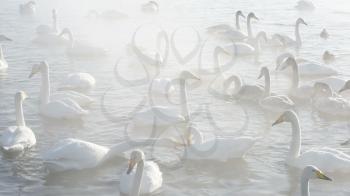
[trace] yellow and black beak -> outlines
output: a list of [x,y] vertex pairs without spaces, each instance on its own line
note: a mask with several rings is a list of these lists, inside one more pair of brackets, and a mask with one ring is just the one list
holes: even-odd
[[284,120],[282,116],[280,117],[271,125],[274,126],[283,122],[284,122]]
[[127,174],[130,174],[136,164],[136,161],[132,159],[130,161],[129,159],[128,171],[127,169]]
[[317,178],[324,180],[332,181],[332,179],[327,176],[320,171],[317,171],[316,174]]

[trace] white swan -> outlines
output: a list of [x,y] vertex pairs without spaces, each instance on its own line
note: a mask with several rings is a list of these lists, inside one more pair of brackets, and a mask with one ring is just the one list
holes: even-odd
[[50,92],[49,69],[49,65],[45,62],[41,62],[41,63],[33,66],[32,71],[29,77],[30,78],[37,73],[41,72],[41,84],[40,107],[40,112],[45,116],[50,118],[59,119],[76,119],[88,114],[88,112],[80,107],[79,104],[67,96],[64,98],[56,100],[51,100]]
[[332,181],[332,179],[327,176],[320,170],[317,167],[310,165],[304,168],[302,173],[301,176],[300,180],[301,196],[308,196],[310,195],[309,190],[309,180],[312,179],[318,179]]
[[[241,10],[237,10],[235,16],[236,23],[236,27],[235,28],[228,24],[221,24],[208,27],[207,30],[208,33],[218,33],[222,32],[233,31],[230,33],[237,33],[237,37],[237,39],[242,40],[246,37],[241,31],[239,20],[240,20],[240,17],[245,18]],[[232,36],[235,37],[236,37],[236,36]]]
[[72,74],[68,74],[59,87],[59,90],[70,90],[86,92],[89,91],[95,87],[96,81],[94,77],[91,74],[87,73],[70,73]]
[[[127,171],[123,172],[120,181],[120,189],[121,193],[132,196],[137,196],[145,194],[150,194],[159,189],[162,185],[163,180],[162,176],[162,172],[160,171],[159,167],[155,162],[151,161],[145,161],[145,156],[143,151],[137,149],[131,153],[128,167]],[[134,168],[136,164],[136,172]]]
[[292,71],[292,85],[289,91],[289,96],[298,101],[307,101],[311,98],[313,91],[313,86],[311,85],[305,85],[299,86],[299,68],[297,64],[295,59],[292,57],[288,57],[285,64],[281,67],[281,70],[283,70],[287,68],[287,67],[291,67]]
[[186,149],[186,159],[191,160],[204,160],[221,161],[225,161],[238,158],[243,158],[246,153],[250,150],[255,143],[257,139],[252,137],[245,136],[239,137],[216,137],[209,139],[205,140],[201,132],[197,129],[191,126],[188,130],[189,132],[187,142],[185,145]]
[[[314,61],[310,61],[306,59],[301,58],[297,58],[296,60],[298,67],[299,75],[302,77],[319,77],[337,75],[338,71],[335,69],[326,65]],[[280,70],[280,67],[285,66],[286,62],[286,60],[290,57],[294,57],[292,54],[287,52],[280,55],[276,58],[276,70]]]
[[311,11],[315,9],[315,7],[313,3],[311,2],[313,1],[305,0],[300,0],[296,3],[298,4],[294,7],[297,9],[301,11]]
[[313,86],[316,82],[319,82],[324,83],[330,86],[332,90],[336,91],[337,92],[341,90],[345,84],[346,82],[347,81],[343,79],[335,76],[331,76],[329,77],[313,80],[310,82]]
[[329,38],[329,34],[325,28],[321,31],[320,36],[321,38],[325,39],[325,40]]
[[150,1],[146,3],[141,6],[141,8],[142,12],[147,13],[158,13],[159,11],[159,6],[157,2],[155,1]]
[[21,16],[22,15],[34,15],[36,12],[36,2],[34,1],[30,1],[24,4],[21,4],[19,7]]
[[27,127],[24,119],[22,103],[25,100],[27,96],[25,92],[21,91],[15,94],[16,119],[16,126],[7,127],[9,128],[1,134],[0,138],[0,142],[2,150],[6,153],[15,154],[22,152],[32,147],[36,144],[36,139],[35,135],[32,130],[28,127]]
[[288,36],[280,34],[274,34],[279,37],[284,44],[285,46],[289,47],[294,46],[292,47],[300,48],[302,45],[302,40],[301,40],[299,28],[300,24],[302,24],[307,25],[307,24],[302,18],[298,18],[296,21],[295,28],[295,40]]
[[247,29],[248,35],[243,34],[242,32],[235,30],[231,30],[225,31],[219,34],[219,36],[225,39],[227,39],[233,41],[241,41],[247,38],[248,40],[250,39],[254,39],[254,36],[252,32],[251,21],[253,19],[259,20],[253,12],[252,12],[248,14],[247,19]]
[[156,75],[158,75],[152,80],[151,85],[151,91],[153,95],[160,96],[166,96],[170,93],[174,92],[175,88],[172,84],[172,80],[171,78],[157,77],[160,73],[160,69],[163,62],[159,53],[157,53],[155,57],[156,63],[156,67],[157,71]]
[[265,80],[265,86],[259,85],[261,84],[256,84],[252,85],[244,84],[240,77],[237,75],[232,75],[226,79],[223,85],[224,89],[228,89],[232,82],[233,84],[234,82],[234,88],[232,94],[233,99],[242,100],[252,101],[256,102],[263,98],[270,95],[270,87],[268,83],[266,83],[269,79],[269,75],[267,75],[268,73],[264,71],[263,70],[260,74],[258,79],[259,79],[264,76]]
[[314,84],[314,94],[312,98],[312,103],[314,108],[319,112],[323,114],[332,116],[333,117],[349,117],[350,115],[350,102],[346,99],[334,92],[332,90],[327,84],[319,82],[318,82]]
[[4,71],[7,70],[8,66],[8,64],[4,56],[2,47],[0,44],[0,71]]
[[76,57],[101,57],[106,56],[107,52],[104,49],[93,46],[86,43],[76,41],[73,39],[73,35],[71,31],[67,28],[64,28],[60,34],[59,36],[62,36],[67,35],[70,43],[66,51],[69,56]]
[[270,84],[271,82],[270,77],[270,73],[268,68],[266,67],[262,67],[261,70],[259,78],[261,78],[264,74],[265,82],[265,87],[268,91],[268,95],[267,96],[262,98],[259,100],[259,104],[263,109],[275,112],[281,112],[292,108],[293,106],[294,108],[294,102],[288,97],[284,95],[274,95],[276,94],[271,95],[270,90]]
[[154,121],[152,120],[155,116],[160,120],[157,120],[157,125],[162,126],[167,126],[184,122],[188,121],[190,117],[190,114],[187,102],[187,98],[186,81],[189,79],[199,80],[199,78],[195,76],[189,71],[181,71],[179,78],[180,92],[181,108],[179,112],[176,108],[164,106],[152,106],[148,108],[144,109],[137,113],[133,117],[133,121],[135,125],[140,126],[152,126]]
[[336,56],[327,50],[326,50],[323,55],[322,57],[323,61],[327,64],[335,61],[336,57]]
[[2,34],[0,36],[0,41],[14,41],[12,39]]
[[52,34],[56,34],[58,33],[57,18],[57,13],[55,9],[53,9],[52,12],[52,18],[53,22],[52,26],[48,25],[39,25],[36,29],[36,33],[39,35]]
[[125,152],[135,147],[135,145],[151,145],[157,142],[157,144],[163,147],[167,147],[172,148],[175,146],[174,142],[170,139],[163,138],[149,139],[151,138],[143,139],[137,139],[132,141],[136,143],[133,143],[128,141],[124,141],[111,146],[110,148],[92,143],[87,141],[71,138],[68,138],[61,140],[52,147],[42,154],[43,161],[46,168],[52,173],[73,170],[79,170],[95,168],[108,161],[119,158],[120,159],[126,159]]
[[283,122],[290,122],[292,126],[292,138],[288,155],[286,163],[291,166],[297,168],[302,169],[309,165],[313,165],[319,168],[323,171],[328,172],[339,172],[343,173],[346,172],[350,172],[350,156],[342,152],[332,148],[324,147],[320,149],[313,149],[306,151],[301,154],[300,152],[301,144],[301,131],[297,114],[292,111],[286,111],[271,125],[273,126]]

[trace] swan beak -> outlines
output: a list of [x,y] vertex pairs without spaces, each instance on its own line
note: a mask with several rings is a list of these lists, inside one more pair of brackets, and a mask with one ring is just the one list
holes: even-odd
[[33,71],[28,77],[28,78],[32,78],[33,77],[35,73]]
[[255,19],[258,20],[260,19],[254,15],[251,17]]
[[136,161],[134,160],[130,160],[129,163],[127,173],[129,175],[133,169],[136,164]]
[[307,23],[303,21],[302,24],[303,24],[307,26],[309,25]]
[[274,126],[283,122],[284,122],[284,121],[283,117],[278,118],[272,125],[273,126]]
[[317,171],[316,174],[317,178],[324,180],[332,181],[332,179],[327,176],[320,171]]

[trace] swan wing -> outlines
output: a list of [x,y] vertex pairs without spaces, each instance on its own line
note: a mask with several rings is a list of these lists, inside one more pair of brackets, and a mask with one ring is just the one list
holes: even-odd
[[88,96],[78,92],[72,91],[60,91],[50,96],[51,101],[52,100],[61,100],[70,99],[77,103],[78,104],[82,107],[84,107],[90,105],[94,100]]
[[311,62],[305,62],[307,63],[299,64],[299,72],[301,76],[325,76],[334,75],[338,74],[337,70],[334,69],[325,65],[320,64]]
[[185,121],[185,119],[178,110],[175,109],[170,107],[156,106],[141,110],[141,111],[133,116],[133,119],[136,124],[147,125],[152,125],[154,116],[156,116],[158,120],[157,121],[158,125],[166,126],[165,125],[180,123]]
[[260,104],[263,108],[271,110],[282,111],[288,110],[294,106],[294,102],[289,98],[287,96],[281,95],[272,95],[274,96],[269,96],[261,100],[260,99]]
[[64,99],[60,100],[52,101],[45,105],[41,108],[41,112],[46,116],[51,118],[62,119],[73,119],[80,118],[83,116],[88,114],[88,111],[82,109],[77,103],[70,99]]
[[264,93],[264,88],[262,86],[256,85],[244,85],[238,92],[236,95],[234,95],[236,98],[246,100],[258,100]]
[[2,147],[5,151],[14,152],[21,151],[25,149],[30,148],[36,144],[36,138],[33,132],[30,128],[26,127],[22,127],[12,126],[7,129],[7,130],[3,132],[0,138],[0,142]]
[[96,82],[95,78],[91,75],[87,73],[70,73],[66,78],[60,88],[66,89],[77,90],[89,90],[93,88],[95,86]]
[[96,167],[107,153],[109,149],[105,147],[89,142],[76,139],[68,138],[60,141],[56,144],[50,149],[46,152],[43,155],[44,162],[48,169],[53,172],[69,170],[77,170]]
[[215,33],[224,32],[232,30],[234,30],[234,29],[231,25],[225,24],[217,24],[219,25],[214,25],[207,28],[207,31],[210,33]]

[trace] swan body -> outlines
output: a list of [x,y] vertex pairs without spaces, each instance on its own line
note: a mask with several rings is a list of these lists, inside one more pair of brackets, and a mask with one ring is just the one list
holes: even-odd
[[223,47],[229,54],[236,56],[243,56],[254,55],[256,53],[256,49],[251,45],[247,43],[241,42],[236,42],[234,43]]
[[240,17],[245,18],[241,10],[237,10],[235,16],[236,24],[236,28],[235,28],[228,24],[222,24],[211,26],[207,28],[207,32],[212,33],[224,32],[231,31],[235,31],[241,33],[240,30],[240,25],[239,21]]
[[154,122],[154,116],[158,117],[157,120],[157,125],[166,126],[179,123],[184,122],[189,120],[189,111],[187,103],[187,99],[186,80],[191,79],[198,80],[200,79],[188,71],[182,71],[179,76],[180,88],[180,94],[182,102],[180,111],[179,111],[172,107],[160,106],[153,106],[149,108],[144,109],[137,113],[133,116],[133,120],[134,124],[144,126],[152,126]]
[[224,88],[228,90],[228,86],[233,82],[234,83],[234,87],[232,95],[235,98],[241,100],[256,101],[263,97],[265,93],[265,90],[263,86],[256,84],[258,85],[253,85],[243,84],[242,80],[241,79],[238,75],[233,75],[229,77],[228,77],[224,83]]
[[314,108],[319,112],[323,114],[340,117],[349,117],[350,115],[350,102],[346,99],[336,93],[334,93],[330,87],[325,83],[318,82],[314,84],[314,93],[312,101]]
[[59,88],[61,90],[70,90],[87,92],[88,91],[95,87],[96,81],[94,77],[90,74],[86,73],[70,73],[72,74],[68,74]]
[[271,95],[260,100],[259,102],[260,106],[266,110],[269,110],[275,112],[279,112],[287,110],[293,108],[295,104],[294,103],[288,96],[282,95]]
[[159,11],[159,6],[157,2],[155,1],[149,1],[149,2],[142,5],[141,8],[142,12],[147,13],[158,13]]
[[36,139],[35,135],[32,130],[28,127],[26,125],[24,119],[22,104],[24,100],[25,100],[27,96],[24,92],[20,91],[21,92],[16,93],[15,97],[16,111],[16,126],[7,127],[9,128],[1,134],[0,138],[0,142],[2,150],[6,153],[13,154],[17,154],[22,152],[32,147],[36,144]]
[[22,15],[34,15],[36,12],[36,3],[34,1],[30,1],[24,4],[21,4],[19,7],[21,16]]
[[106,56],[107,52],[104,49],[96,47],[86,43],[80,42],[78,42],[73,39],[73,35],[69,29],[67,28],[64,28],[59,36],[68,35],[69,40],[70,44],[66,51],[69,56],[74,57],[99,57]]
[[317,82],[325,83],[326,84],[330,87],[331,87],[331,89],[337,92],[340,91],[345,84],[346,82],[347,81],[343,79],[335,76],[331,76],[329,77],[323,78],[311,81],[312,86],[313,85]]
[[0,37],[0,41],[12,41],[12,39],[6,36],[1,34]]
[[42,62],[39,64],[33,66],[32,71],[29,77],[31,77],[36,74],[40,72],[42,80],[41,84],[40,109],[41,114],[47,117],[55,119],[77,119],[88,114],[88,112],[80,107],[79,104],[74,101],[68,97],[62,99],[56,100],[50,100],[50,91],[49,70],[49,66],[46,62]]
[[307,24],[302,18],[298,18],[295,25],[295,40],[292,38],[288,36],[280,34],[276,34],[274,35],[278,36],[286,47],[290,47],[292,46],[298,48],[300,48],[302,45],[302,41],[300,35],[299,28],[300,24],[302,24],[307,25]]
[[310,195],[309,190],[309,180],[312,179],[320,179],[325,180],[332,181],[332,179],[325,175],[321,170],[316,167],[312,165],[309,165],[304,168],[300,179],[301,196],[308,196]]
[[155,93],[153,94],[161,96],[165,96],[169,93],[173,92],[175,90],[174,86],[172,86],[171,82],[173,81],[169,78],[156,78],[153,80],[152,89],[152,93]]
[[[151,161],[144,161],[145,157],[144,153],[140,150],[134,150],[130,156],[130,160],[128,170],[124,172],[121,176],[120,183],[120,189],[121,193],[132,196],[136,196],[146,194],[150,194],[159,189],[162,185],[163,180],[162,176],[162,172],[160,171],[159,167],[155,162]],[[134,166],[137,165],[136,172]]]
[[1,45],[0,46],[0,71],[4,71],[7,70],[8,66],[8,64],[3,54],[3,51]]
[[301,11],[311,11],[315,9],[315,7],[313,3],[311,2],[313,1],[305,0],[300,0],[296,3],[298,4],[294,7],[297,9]]
[[193,127],[190,128],[191,133],[190,136],[189,141],[186,147],[187,154],[186,155],[186,159],[193,160],[204,160],[221,161],[223,162],[232,159],[243,158],[246,153],[250,150],[256,141],[256,138],[245,136],[232,138],[228,137],[217,137],[210,139],[204,140],[202,133],[198,130]]
[[313,149],[306,151],[302,154],[300,153],[301,143],[301,131],[297,114],[292,111],[285,111],[273,124],[273,126],[280,123],[285,122],[290,122],[292,126],[292,140],[288,155],[287,162],[288,165],[302,169],[309,165],[313,165],[325,172],[350,172],[350,156],[338,150],[326,147],[318,149]]
[[[309,61],[305,59],[300,59],[299,57],[296,61],[298,65],[298,69],[300,77],[315,77],[328,76],[337,75],[338,71],[333,68],[315,61]],[[276,60],[276,69],[278,70],[280,67],[285,66],[287,58],[289,57],[293,57],[294,56],[290,53],[284,53],[280,55],[279,55]]]

